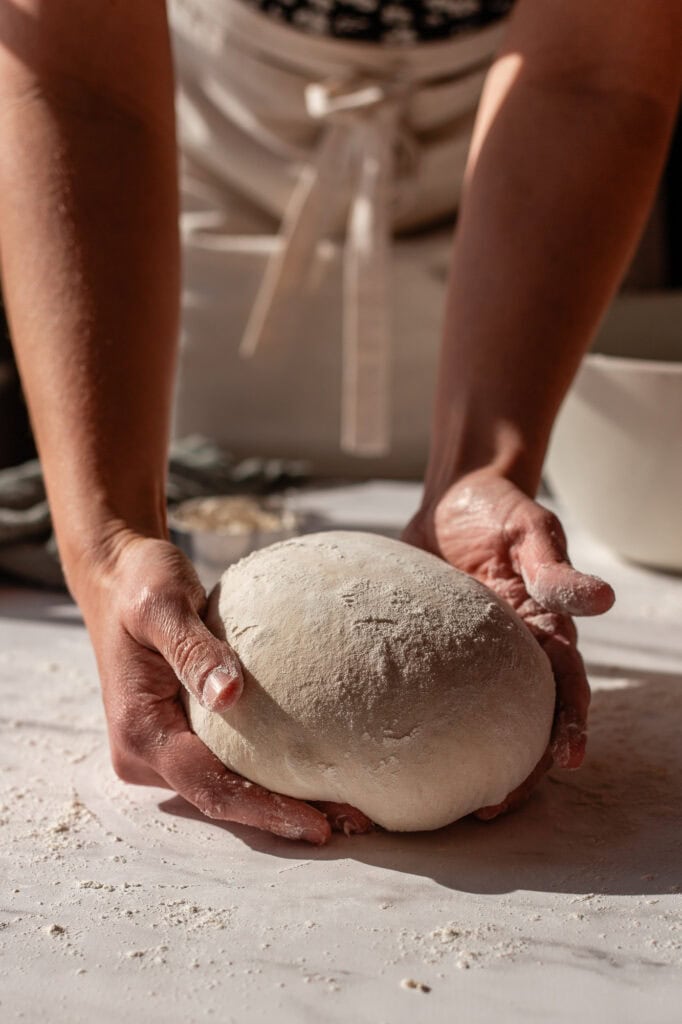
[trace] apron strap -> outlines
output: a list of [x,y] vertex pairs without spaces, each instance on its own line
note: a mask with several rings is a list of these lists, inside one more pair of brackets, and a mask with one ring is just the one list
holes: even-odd
[[349,453],[366,456],[385,455],[390,449],[390,370],[391,366],[390,277],[391,223],[390,210],[397,112],[393,104],[378,109],[364,126],[360,169],[356,189],[351,203],[344,257],[343,357],[341,447]]
[[390,445],[390,371],[389,276],[391,221],[395,149],[398,143],[400,102],[406,90],[391,80],[322,81],[306,86],[306,105],[310,116],[328,123],[312,162],[303,169],[284,214],[279,247],[271,255],[240,346],[240,354],[249,357],[272,339],[289,295],[304,293],[318,244],[338,207],[339,195],[346,193],[349,176],[352,184],[344,253],[342,406],[341,445],[349,454],[374,456],[388,453]]
[[334,124],[324,134],[312,163],[303,167],[284,213],[279,238],[279,245],[270,256],[240,344],[240,354],[245,357],[252,357],[258,348],[272,340],[275,334],[285,300],[290,295],[304,290],[318,243],[324,235],[325,228],[330,221],[349,160],[349,145],[348,132],[344,125]]

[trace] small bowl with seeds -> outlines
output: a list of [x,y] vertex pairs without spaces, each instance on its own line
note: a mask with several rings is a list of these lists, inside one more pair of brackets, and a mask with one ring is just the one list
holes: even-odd
[[203,585],[208,591],[216,584],[227,567],[257,549],[297,536],[300,531],[299,516],[289,508],[282,499],[260,499],[247,495],[217,496],[191,498],[182,502],[169,511],[169,526],[172,540],[192,561]]

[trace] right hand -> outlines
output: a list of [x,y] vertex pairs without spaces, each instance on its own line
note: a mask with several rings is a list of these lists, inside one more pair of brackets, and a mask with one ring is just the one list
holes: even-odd
[[613,589],[601,579],[576,571],[569,561],[563,529],[557,518],[512,482],[491,469],[479,469],[455,480],[435,502],[429,503],[415,515],[403,533],[403,539],[434,554],[488,586],[517,612],[548,656],[556,681],[556,707],[550,745],[528,778],[500,803],[476,810],[476,816],[486,821],[523,804],[554,760],[560,767],[577,769],[584,759],[590,690],[583,662],[577,648],[577,633],[571,616],[603,614],[614,602]]
[[180,698],[182,684],[208,709],[224,711],[239,698],[244,681],[236,652],[210,632],[202,620],[207,604],[206,594],[189,560],[168,541],[126,533],[109,546],[116,552],[90,564],[80,580],[70,580],[85,619],[96,654],[102,686],[114,771],[126,782],[172,788],[210,818],[245,824],[285,837],[323,845],[332,832],[326,815],[305,802],[272,793],[228,770],[190,729]]

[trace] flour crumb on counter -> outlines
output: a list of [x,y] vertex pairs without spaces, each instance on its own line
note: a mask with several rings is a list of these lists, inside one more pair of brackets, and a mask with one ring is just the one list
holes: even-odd
[[425,966],[444,965],[449,964],[456,969],[463,970],[486,967],[501,960],[514,959],[526,950],[528,943],[526,938],[513,936],[502,931],[493,923],[483,923],[475,927],[465,927],[455,922],[448,922],[425,933],[401,929],[398,935],[398,949],[400,958],[418,956]]
[[431,991],[431,987],[422,982],[411,978],[404,978],[399,982],[402,989],[417,991],[424,993],[428,993]]

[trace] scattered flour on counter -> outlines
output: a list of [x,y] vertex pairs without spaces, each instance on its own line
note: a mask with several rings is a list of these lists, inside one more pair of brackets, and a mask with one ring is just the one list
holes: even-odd
[[58,818],[49,827],[48,831],[56,835],[68,833],[69,837],[74,837],[81,829],[84,823],[94,820],[94,816],[81,801],[78,794],[74,792],[69,803],[64,806]]
[[157,903],[161,913],[161,924],[171,927],[181,926],[186,933],[199,932],[208,929],[224,930],[230,923],[233,908],[223,908],[203,907],[186,900],[178,900],[166,901],[162,900]]
[[[543,966],[543,978],[557,965],[631,990],[638,979],[671,985],[682,967],[681,865],[680,850],[682,683],[679,671],[641,672],[590,666],[594,692],[587,762],[579,773],[554,772],[525,811],[488,831],[465,823],[452,832],[425,838],[373,836],[353,846],[337,837],[326,851],[280,847],[261,836],[229,831],[158,807],[171,796],[120,784],[109,769],[103,718],[92,672],[80,683],[67,672],[68,656],[59,651],[60,671],[45,668],[39,686],[26,687],[31,661],[26,656],[18,673],[6,651],[0,651],[0,686],[6,696],[5,717],[0,716],[0,868],[5,884],[0,920],[0,961],[17,986],[34,986],[44,1014],[54,993],[55,1023],[87,1024],[90,986],[115,986],[136,1018],[153,997],[158,1015],[202,1022],[221,1019],[228,997],[239,1019],[270,990],[284,1009],[305,998],[320,1011],[311,1019],[331,1019],[330,1006],[342,1006],[360,983],[378,997],[389,992],[411,1013],[419,1004],[422,989],[402,986],[402,980],[433,989],[424,1006],[493,970],[504,997],[506,968]],[[626,665],[629,646],[612,654]]]
[[415,932],[402,929],[399,934],[399,947],[403,956],[420,957],[424,965],[439,965],[465,969],[488,966],[492,963],[505,959],[513,959],[527,948],[527,942],[520,938],[513,938],[500,935],[500,930],[495,924],[487,923],[471,928],[451,921],[426,933]]

